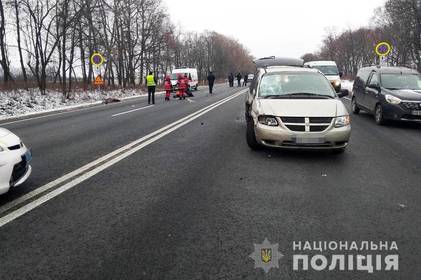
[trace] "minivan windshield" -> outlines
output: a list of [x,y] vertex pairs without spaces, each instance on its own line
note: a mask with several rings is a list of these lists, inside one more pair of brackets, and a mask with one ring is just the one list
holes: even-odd
[[324,75],[331,76],[338,76],[339,74],[339,72],[337,66],[333,65],[316,65],[318,66],[313,66],[311,67],[320,70]]
[[335,98],[335,93],[330,84],[324,76],[319,73],[302,73],[270,73],[263,76],[259,88],[259,97],[264,98]]
[[397,90],[402,89],[421,90],[421,75],[417,74],[411,74],[391,73],[384,73],[386,74],[381,74],[381,82],[383,87],[388,89]]

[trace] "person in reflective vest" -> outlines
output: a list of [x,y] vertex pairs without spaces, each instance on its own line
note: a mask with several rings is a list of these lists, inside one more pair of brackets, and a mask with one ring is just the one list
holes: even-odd
[[180,74],[178,77],[178,90],[179,88],[178,95],[180,100],[185,98],[186,83],[184,77]]
[[172,87],[171,80],[169,76],[166,76],[164,84],[164,88],[166,93],[165,94],[165,101],[170,101],[170,97],[172,89]]
[[148,104],[151,104],[151,100],[153,105],[154,103],[155,105],[155,94],[156,84],[157,82],[155,77],[152,72],[151,70],[149,73],[150,74],[146,76],[146,82],[148,90]]

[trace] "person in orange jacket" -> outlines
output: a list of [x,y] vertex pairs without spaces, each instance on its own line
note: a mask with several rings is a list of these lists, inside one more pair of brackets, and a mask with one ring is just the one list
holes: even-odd
[[178,95],[180,100],[183,99],[185,99],[185,95],[186,85],[184,77],[180,74],[178,77],[178,89],[179,87]]
[[164,84],[164,88],[166,92],[165,95],[165,101],[170,101],[170,99],[172,88],[171,80],[169,76],[166,76],[165,79]]
[[187,75],[188,74],[184,74],[184,78],[186,86],[185,95],[190,96],[191,96],[190,87],[189,83],[190,81]]

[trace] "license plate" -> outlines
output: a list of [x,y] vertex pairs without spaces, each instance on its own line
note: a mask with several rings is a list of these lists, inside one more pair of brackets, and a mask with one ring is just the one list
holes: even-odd
[[414,110],[410,113],[413,115],[417,116],[421,116],[421,110]]
[[32,159],[32,154],[30,150],[29,150],[24,154],[23,158],[24,157],[27,162],[31,161]]
[[312,138],[302,137],[298,137],[294,139],[297,144],[320,144],[325,142],[324,138]]

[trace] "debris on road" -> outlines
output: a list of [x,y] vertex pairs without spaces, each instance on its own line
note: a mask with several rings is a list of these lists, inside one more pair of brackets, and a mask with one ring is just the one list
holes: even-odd
[[112,103],[121,102],[121,100],[117,98],[111,97],[104,99],[103,103],[106,104]]

